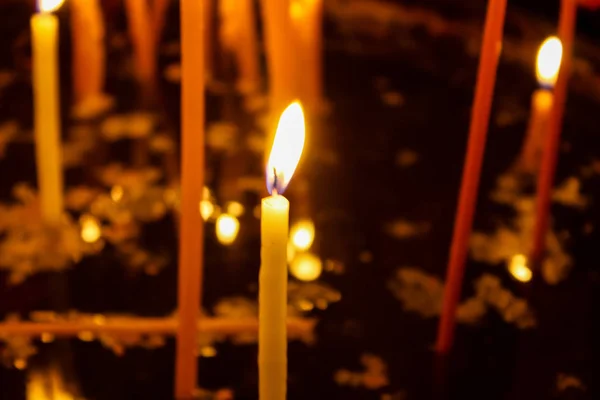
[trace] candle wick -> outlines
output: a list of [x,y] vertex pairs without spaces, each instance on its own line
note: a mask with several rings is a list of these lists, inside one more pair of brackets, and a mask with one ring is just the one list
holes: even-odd
[[278,193],[277,189],[278,181],[278,177],[276,168],[274,166],[273,171],[274,175],[273,186],[273,194],[275,197]]

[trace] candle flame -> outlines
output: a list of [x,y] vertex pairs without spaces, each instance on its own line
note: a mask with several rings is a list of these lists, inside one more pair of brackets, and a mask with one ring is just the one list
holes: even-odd
[[527,259],[523,254],[518,254],[513,256],[510,263],[509,267],[509,271],[514,278],[521,282],[529,282],[532,278],[532,272],[527,265]]
[[537,57],[537,66],[536,71],[537,79],[540,85],[549,87],[553,87],[556,82],[561,63],[563,50],[561,41],[558,37],[552,36],[545,40],[540,47]]
[[283,193],[289,183],[298,164],[303,150],[305,139],[305,127],[304,114],[301,106],[299,102],[294,102],[285,109],[280,118],[266,170],[267,190],[272,194],[274,189],[279,194]]
[[314,223],[310,220],[303,220],[296,223],[292,226],[290,235],[292,244],[293,244],[294,248],[301,251],[305,251],[309,249],[314,241],[315,231]]
[[38,10],[43,13],[49,13],[54,11],[58,9],[64,2],[64,0],[38,0]]
[[291,262],[290,267],[290,271],[293,276],[299,280],[306,282],[314,281],[319,278],[322,272],[322,263],[320,258],[310,253],[304,253],[299,255]]
[[235,240],[239,232],[240,226],[239,220],[235,217],[231,215],[225,214],[221,214],[216,221],[216,235],[219,242],[224,245],[231,245]]

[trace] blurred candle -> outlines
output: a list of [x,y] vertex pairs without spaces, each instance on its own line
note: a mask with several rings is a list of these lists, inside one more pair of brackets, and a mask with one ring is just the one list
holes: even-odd
[[287,253],[289,214],[289,201],[281,195],[287,186],[299,162],[304,145],[305,133],[304,116],[300,103],[293,103],[281,115],[266,169],[267,183],[269,191],[272,195],[262,200],[261,215],[261,263],[259,279],[259,400],[282,400],[286,398],[287,362],[287,341],[286,326],[287,304]]
[[38,180],[41,214],[44,221],[51,224],[56,224],[60,222],[63,209],[63,183],[61,157],[59,74],[58,51],[58,31],[59,25],[58,18],[50,13],[62,5],[63,0],[39,0],[37,5],[40,12],[31,17],[32,51],[32,74],[34,98],[34,125],[36,148],[36,157]]
[[136,76],[143,85],[151,85],[155,76],[155,43],[153,27],[150,20],[151,16],[150,10],[146,0],[125,0],[125,4],[128,21],[128,27],[134,51],[135,67],[134,76]]
[[504,21],[506,9],[506,0],[490,0],[487,9],[473,105],[469,133],[468,142],[451,245],[441,316],[438,328],[438,333],[436,349],[440,353],[448,353],[452,346],[454,334],[456,310],[460,297],[464,272],[477,197],[479,183],[495,83],[497,66],[501,49]]
[[538,52],[536,67],[536,73],[538,81],[541,87],[532,94],[531,114],[525,139],[519,162],[519,168],[525,172],[532,174],[539,170],[544,136],[553,101],[553,95],[552,90],[554,87],[560,66],[562,55],[562,45],[559,38],[553,36],[546,39],[541,46]]
[[73,65],[74,98],[77,103],[93,98],[98,98],[102,95],[105,76],[105,63],[104,26],[99,0],[70,0],[73,55],[72,61]]
[[193,399],[197,384],[197,322],[200,315],[203,255],[203,221],[198,208],[203,196],[204,166],[204,121],[205,102],[204,83],[204,28],[203,23],[204,1],[192,0],[180,0],[182,74],[181,89],[182,118],[181,169],[181,189],[179,253],[178,300],[178,316],[179,322],[177,336],[175,379],[175,398],[180,399]]
[[577,4],[576,0],[562,0],[559,21],[558,35],[562,43],[563,49],[563,57],[554,91],[554,99],[545,138],[540,171],[538,177],[536,199],[536,211],[533,235],[533,242],[530,259],[534,265],[538,264],[542,259],[545,247],[545,241],[550,210],[550,204],[555,171],[557,163],[560,135],[562,129],[564,109],[566,104],[567,88],[572,60],[572,52],[575,29]]

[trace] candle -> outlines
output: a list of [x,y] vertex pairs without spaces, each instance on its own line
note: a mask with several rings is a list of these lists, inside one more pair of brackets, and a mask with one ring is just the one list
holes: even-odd
[[525,139],[519,162],[519,168],[524,172],[532,174],[539,170],[544,136],[553,101],[553,95],[552,91],[557,77],[562,55],[562,45],[560,41],[557,37],[548,37],[540,47],[537,58],[536,75],[541,88],[535,91],[532,96],[531,114]]
[[293,67],[295,64],[293,57],[290,18],[290,0],[263,0],[263,17],[265,26],[266,46],[266,54],[268,70],[270,78],[269,85],[271,101],[271,110],[274,115],[279,115],[282,111],[294,98],[294,71]]
[[134,74],[144,86],[152,85],[155,75],[155,44],[154,33],[151,27],[150,20],[151,16],[147,1],[145,0],[126,0],[125,5],[127,13],[128,23],[128,27],[132,42],[134,53],[136,70]]
[[204,98],[204,58],[203,1],[191,0],[181,0],[180,7],[181,29],[182,106],[181,183],[181,209],[179,248],[178,305],[179,326],[177,334],[175,392],[176,398],[181,399],[193,398],[197,376],[197,320],[200,316],[200,311],[203,252],[203,222],[199,209],[202,199],[204,175]]
[[454,333],[456,308],[460,297],[463,277],[474,213],[476,206],[477,193],[483,157],[495,82],[497,66],[500,53],[506,7],[506,0],[489,0],[486,17],[473,106],[472,111],[467,149],[451,246],[441,316],[438,328],[437,344],[436,348],[439,353],[447,353],[451,349]]
[[540,263],[545,247],[545,240],[550,210],[550,204],[553,182],[557,161],[559,144],[567,93],[567,85],[570,74],[573,42],[576,18],[576,10],[577,4],[575,0],[562,0],[559,24],[559,36],[563,46],[563,58],[554,91],[554,98],[543,150],[540,172],[538,177],[536,197],[537,201],[533,237],[533,242],[530,259],[535,264]]
[[59,25],[58,18],[50,13],[62,5],[63,0],[38,0],[39,12],[31,18],[33,76],[34,112],[34,128],[39,194],[42,219],[47,223],[56,224],[60,222],[63,209],[63,182],[61,162],[59,77],[58,50],[58,31]]
[[258,90],[260,83],[260,74],[257,43],[257,31],[255,19],[255,10],[253,0],[239,0],[237,14],[240,18],[239,44],[236,51],[238,60],[239,72],[238,87],[243,92],[252,92]]
[[296,63],[297,68],[296,77],[298,95],[306,107],[313,110],[318,109],[322,101],[322,19],[323,5],[322,0],[292,0],[290,11],[292,23],[292,30],[294,41],[294,50],[296,51],[298,59]]
[[266,172],[268,189],[272,195],[262,200],[261,213],[261,263],[259,281],[259,400],[282,400],[286,398],[287,360],[287,342],[286,325],[287,303],[287,252],[289,217],[289,201],[281,195],[287,186],[297,166],[304,146],[305,128],[303,112],[299,103],[295,102],[286,109],[281,116],[267,165]]
[[105,66],[104,25],[98,0],[70,0],[72,21],[71,26],[72,30],[73,62],[73,85],[75,102],[79,103],[91,99],[98,99],[102,97],[105,75]]

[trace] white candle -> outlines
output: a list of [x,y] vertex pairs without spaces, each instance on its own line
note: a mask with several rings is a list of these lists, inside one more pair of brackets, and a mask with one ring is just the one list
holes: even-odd
[[58,44],[58,31],[59,25],[58,18],[50,13],[62,5],[62,0],[38,0],[38,7],[40,11],[31,18],[33,76],[34,112],[34,127],[37,171],[41,213],[43,219],[46,223],[55,224],[60,222],[63,209],[63,182],[61,161],[60,136],[60,106],[59,83]]
[[266,170],[268,188],[272,195],[262,200],[261,215],[261,263],[259,279],[259,400],[284,400],[286,396],[287,364],[287,340],[286,325],[287,303],[287,248],[289,228],[289,201],[281,195],[287,186],[297,166],[304,146],[305,132],[304,114],[299,103],[293,103],[282,113]]
[[532,95],[531,112],[526,135],[519,160],[518,167],[521,171],[532,174],[539,170],[541,161],[541,157],[545,134],[554,99],[552,90],[556,81],[561,62],[562,54],[562,45],[560,41],[557,37],[548,37],[541,46],[538,53],[536,67],[536,75],[541,88],[536,90]]

